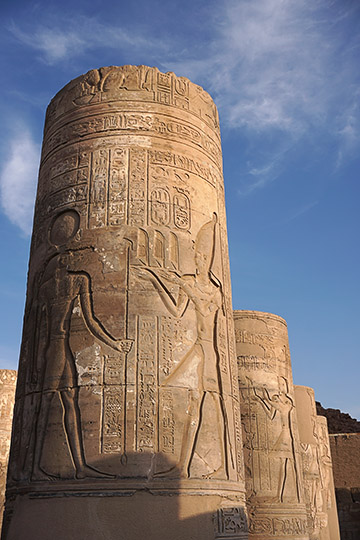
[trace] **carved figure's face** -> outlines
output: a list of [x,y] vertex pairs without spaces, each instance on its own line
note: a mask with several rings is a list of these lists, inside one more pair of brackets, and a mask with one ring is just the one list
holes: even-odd
[[49,233],[49,240],[52,245],[57,246],[64,246],[68,242],[75,236],[79,229],[80,221],[80,217],[78,213],[74,210],[67,210],[57,215],[51,225]]
[[196,269],[198,274],[203,275],[208,273],[210,268],[210,256],[206,253],[198,249],[195,253],[195,261]]

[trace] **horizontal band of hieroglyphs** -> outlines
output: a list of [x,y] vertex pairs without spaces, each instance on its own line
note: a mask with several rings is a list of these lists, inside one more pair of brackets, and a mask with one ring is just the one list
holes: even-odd
[[302,536],[307,533],[307,521],[298,517],[280,518],[269,518],[265,517],[258,519],[250,519],[249,526],[249,532],[253,534],[267,534],[271,536],[281,537],[294,536]]
[[[222,187],[222,179],[216,168],[210,165],[205,165],[191,158],[181,154],[173,153],[169,151],[151,150],[148,153],[149,164],[153,165],[170,166],[196,175],[205,180],[215,187]],[[72,152],[66,155],[62,152],[53,156],[42,169],[41,176],[46,176],[47,190],[53,191],[48,182],[64,174],[78,171],[79,178],[74,181],[64,179],[64,183],[79,184],[87,181],[86,173],[85,169],[90,165],[91,157],[91,152],[81,150],[78,152]],[[128,151],[128,148],[116,146],[106,146],[108,150],[115,151],[117,155],[124,154]]]
[[74,139],[97,133],[113,131],[132,131],[154,133],[161,135],[173,136],[180,139],[188,141],[198,146],[215,159],[218,164],[221,164],[221,149],[211,138],[187,123],[170,120],[165,116],[162,115],[156,116],[149,114],[122,113],[111,115],[92,117],[91,119],[73,122],[66,125],[58,129],[53,135],[49,135],[44,142],[43,151],[43,158],[56,147],[66,143]]

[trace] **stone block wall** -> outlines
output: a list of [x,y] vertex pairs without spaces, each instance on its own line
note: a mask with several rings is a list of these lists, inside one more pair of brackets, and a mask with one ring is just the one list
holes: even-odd
[[333,471],[341,535],[341,540],[358,540],[360,537],[360,433],[330,434],[330,442],[333,465]]
[[0,372],[0,529],[2,523],[3,509],[5,498],[6,477],[9,454],[13,411],[17,374],[16,370],[1,369]]

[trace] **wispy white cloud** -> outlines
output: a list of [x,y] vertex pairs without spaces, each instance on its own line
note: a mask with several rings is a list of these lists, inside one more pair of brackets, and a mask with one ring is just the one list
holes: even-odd
[[356,4],[346,5],[339,0],[242,0],[224,0],[220,11],[215,3],[209,4],[203,24],[208,32],[190,36],[179,32],[158,34],[151,24],[129,30],[123,23],[106,24],[95,18],[79,15],[73,20],[60,16],[54,19],[44,16],[40,22],[28,31],[14,23],[9,29],[19,41],[37,52],[42,60],[53,65],[102,50],[117,50],[124,53],[137,51],[142,58],[153,58],[155,63],[203,85],[211,92],[220,110],[223,127],[241,130],[262,145],[266,137],[272,137],[273,156],[261,157],[256,168],[250,163],[245,175],[247,184],[242,192],[248,193],[265,186],[277,176],[286,153],[304,137],[315,140],[320,144],[323,137],[331,137],[336,149],[333,154],[334,166],[340,168],[345,156],[358,151],[360,139],[360,112],[358,104],[360,79],[358,68],[358,55],[360,47],[360,34],[354,31],[353,22],[360,13]]
[[42,58],[49,64],[53,64],[57,61],[70,56],[75,51],[79,51],[84,48],[86,44],[77,32],[69,30],[61,30],[54,28],[40,27],[34,32],[30,32],[28,33],[22,30],[14,24],[12,24],[9,29],[17,39],[24,44],[38,51],[42,54]]
[[304,214],[305,214],[313,208],[320,202],[316,200],[317,201],[312,201],[302,206],[296,210],[291,214],[284,220],[283,224],[288,223],[293,220],[296,219]]
[[5,162],[0,174],[0,199],[2,211],[14,225],[18,226],[25,235],[29,235],[31,232],[37,178],[40,154],[40,145],[36,144],[32,138],[28,130],[22,126],[19,126],[9,145],[8,158]]
[[305,136],[321,145],[322,139],[331,137],[338,152],[338,164],[345,155],[359,148],[360,122],[360,113],[358,105],[358,90],[360,82],[358,67],[358,57],[360,46],[360,34],[353,31],[354,9],[360,19],[360,11],[355,4],[350,9],[338,0],[329,1],[325,0],[284,0],[225,0],[223,14],[214,19],[214,30],[213,39],[207,57],[195,59],[189,55],[189,59],[174,60],[171,66],[174,71],[186,73],[195,80],[202,79],[215,99],[220,109],[223,125],[233,128],[240,128],[252,137],[267,137],[272,134],[279,139],[279,144],[274,153],[274,157],[259,167],[254,180],[254,171],[251,166],[247,173],[248,188],[245,192],[249,193],[271,181],[281,159],[278,154],[294,145]]
[[18,41],[39,52],[41,60],[51,65],[80,56],[92,50],[102,48],[122,50],[133,46],[137,50],[162,49],[163,45],[159,39],[147,38],[139,32],[129,31],[122,27],[106,25],[90,17],[79,15],[76,20],[70,21],[59,16],[56,22],[39,23],[27,32],[14,23],[9,26],[9,30]]
[[352,14],[330,8],[332,3],[322,0],[256,0],[245,0],[241,1],[227,0],[224,5],[224,15],[218,22],[217,29],[207,58],[178,62],[180,68],[198,78],[200,74],[207,82],[223,110],[227,122],[233,127],[244,126],[256,132],[274,128],[291,132],[294,136],[304,132],[309,126],[329,121],[329,115],[336,116],[337,111],[330,110],[339,97],[349,94],[346,82],[355,82],[357,76],[349,69],[348,60],[352,61],[355,68],[355,60],[352,56],[360,42],[347,43],[346,20]]

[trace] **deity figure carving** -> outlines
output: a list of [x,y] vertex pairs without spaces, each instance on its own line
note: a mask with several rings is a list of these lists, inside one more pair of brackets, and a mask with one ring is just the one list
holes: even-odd
[[101,325],[93,311],[91,297],[91,276],[84,270],[79,270],[76,260],[76,248],[72,250],[63,248],[75,237],[78,231],[79,216],[72,210],[63,212],[55,217],[49,233],[49,242],[57,249],[46,265],[39,281],[37,296],[33,308],[37,315],[36,325],[39,329],[44,324],[47,331],[45,346],[39,347],[39,343],[35,344],[32,377],[36,379],[37,375],[36,363],[44,364],[38,415],[35,427],[35,444],[31,476],[33,480],[43,480],[53,477],[40,466],[50,407],[54,396],[58,395],[64,411],[64,427],[70,455],[75,471],[75,477],[79,479],[92,477],[97,478],[114,477],[87,465],[83,445],[81,419],[79,404],[79,391],[75,361],[69,342],[71,318],[76,300],[79,299],[83,316],[89,329],[96,338],[119,352],[128,352],[132,343],[127,340],[117,340]]

